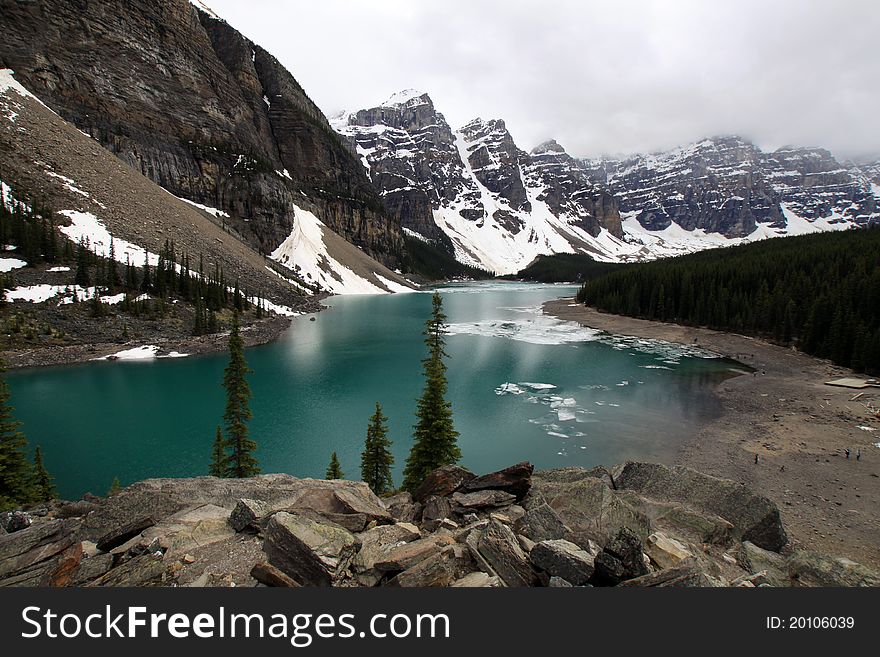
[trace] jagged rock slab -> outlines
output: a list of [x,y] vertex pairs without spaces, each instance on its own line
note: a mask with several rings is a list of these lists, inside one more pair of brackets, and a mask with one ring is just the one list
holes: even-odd
[[591,554],[572,543],[563,539],[542,541],[536,544],[529,553],[529,558],[534,565],[553,577],[562,578],[573,585],[582,585],[587,583],[593,575],[595,568],[594,564],[595,554]]
[[644,552],[659,569],[665,569],[679,567],[684,561],[694,558],[694,554],[685,545],[661,532],[655,532],[649,536],[644,545]]
[[388,582],[388,586],[396,586],[409,588],[418,587],[444,587],[449,586],[474,568],[474,563],[465,547],[461,545],[449,545],[400,573]]
[[455,588],[498,588],[506,586],[500,578],[490,576],[483,572],[474,572],[466,575],[449,585]]
[[155,524],[155,520],[150,516],[142,516],[130,522],[111,530],[96,540],[96,546],[99,551],[108,552],[124,544]]
[[229,524],[237,533],[246,529],[257,529],[260,521],[272,513],[272,505],[262,501],[244,498],[238,501],[229,517]]
[[464,483],[460,490],[465,493],[488,490],[502,491],[513,495],[518,502],[523,499],[531,488],[531,477],[535,467],[529,462],[522,462],[499,471],[478,477]]
[[603,545],[613,538],[621,528],[628,528],[644,539],[651,533],[649,518],[642,512],[628,503],[599,479],[588,477],[569,482],[560,482],[537,480],[534,489],[540,493],[562,521],[571,531],[565,538],[584,547],[590,539]]
[[[74,520],[50,520],[32,525],[27,528],[10,534],[0,535],[0,585],[9,585],[13,579],[18,585],[27,582],[31,585],[35,585],[44,572],[37,576],[36,571],[42,571],[53,567],[58,557],[70,547],[78,542],[74,535],[79,523]],[[14,579],[19,575],[24,575],[23,581]]]
[[453,543],[454,539],[449,536],[441,534],[437,534],[428,537],[402,544],[385,551],[374,560],[374,568],[381,572],[397,572],[406,570],[431,556],[440,552],[442,548]]
[[422,513],[422,522],[421,526],[428,531],[436,531],[444,520],[449,518],[453,515],[455,511],[452,503],[448,497],[440,497],[435,495],[430,497],[425,501]]
[[274,587],[297,588],[301,585],[276,567],[266,562],[260,562],[253,567],[250,572],[251,576],[259,582],[267,586]]
[[375,586],[384,577],[384,572],[376,568],[376,563],[380,561],[390,562],[388,557],[395,549],[405,544],[420,539],[420,534],[418,528],[408,523],[399,523],[390,525],[381,525],[358,535],[362,546],[352,562],[352,569],[359,583],[365,586]]
[[792,581],[793,585],[812,587],[876,587],[880,586],[880,573],[845,558],[831,557],[806,550],[798,550],[787,561],[788,571]]
[[308,586],[330,586],[336,578],[340,577],[360,546],[360,542],[352,533],[316,514],[278,512],[271,517],[266,528],[264,549],[271,563],[302,584]]
[[510,587],[535,586],[537,578],[525,554],[512,531],[505,524],[492,520],[479,534],[476,544],[476,548],[478,553],[498,576]]
[[751,542],[766,549],[778,551],[788,542],[776,505],[767,498],[754,493],[741,484],[707,475],[684,467],[669,467],[657,464],[627,463],[616,478],[615,483],[618,488],[632,490],[647,497],[676,502],[715,514],[731,522],[737,539]]
[[453,492],[452,499],[455,504],[466,509],[478,509],[497,508],[512,505],[516,500],[516,496],[499,490],[481,490],[476,492],[466,493]]
[[462,467],[455,465],[447,465],[432,471],[419,486],[412,495],[413,500],[424,503],[431,496],[446,497],[457,491],[466,483],[477,477],[473,473]]
[[738,563],[751,574],[755,574],[761,572],[765,573],[766,580],[773,586],[780,587],[791,586],[791,581],[786,560],[783,556],[775,552],[765,550],[745,540],[741,546],[737,556]]
[[333,495],[343,509],[343,513],[356,514],[361,514],[365,516],[371,521],[375,520],[380,523],[388,523],[393,520],[387,509],[380,499],[365,484],[359,487],[356,486],[336,489]]
[[636,578],[647,574],[648,570],[644,561],[642,541],[638,535],[627,528],[621,528],[617,534],[594,559],[595,573],[594,582],[601,585],[616,585],[624,581]]
[[716,586],[717,582],[711,579],[694,566],[683,566],[683,567],[667,569],[623,581],[618,585],[624,587],[711,587]]
[[153,586],[168,583],[166,567],[161,556],[146,554],[134,558],[110,570],[100,577],[88,583],[85,587],[124,587]]
[[525,514],[514,523],[514,531],[526,537],[534,542],[564,538],[572,532],[562,521],[557,513],[547,503],[541,503],[527,510]]

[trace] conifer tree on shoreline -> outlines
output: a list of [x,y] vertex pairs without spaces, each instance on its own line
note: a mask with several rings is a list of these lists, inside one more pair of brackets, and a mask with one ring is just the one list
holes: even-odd
[[4,510],[26,502],[34,501],[38,494],[35,483],[34,469],[26,457],[27,439],[19,430],[21,423],[15,419],[12,413],[13,407],[9,404],[10,394],[8,386],[0,368],[0,510]]
[[331,459],[325,474],[325,479],[330,480],[337,480],[345,478],[335,450],[331,455]]
[[225,461],[226,458],[222,433],[218,425],[216,428],[215,440],[213,444],[212,451],[211,461],[209,465],[209,476],[220,477],[227,477]]
[[226,476],[237,478],[251,477],[260,473],[259,465],[253,454],[257,446],[255,442],[249,438],[247,423],[252,417],[249,403],[251,392],[245,375],[252,372],[247,365],[244,354],[244,344],[240,334],[238,314],[234,313],[229,340],[229,349],[230,361],[224,373],[223,385],[226,390],[227,398],[224,419],[226,426],[226,437],[224,446],[228,453],[226,457]]
[[380,495],[394,489],[391,468],[394,462],[394,458],[390,450],[391,442],[387,437],[388,430],[385,424],[388,418],[383,415],[381,404],[376,401],[376,410],[369,423],[366,436],[364,448],[361,458],[361,478],[372,489],[375,494]]
[[445,351],[446,317],[442,309],[442,297],[436,291],[432,298],[432,314],[426,325],[424,333],[429,355],[423,362],[425,386],[416,410],[417,422],[414,428],[414,441],[404,469],[404,480],[402,488],[409,491],[415,490],[429,473],[436,468],[458,462],[462,455],[457,443],[458,432],[454,429],[451,403],[445,399],[448,388],[446,375],[447,367],[442,359],[447,355]]
[[41,448],[38,444],[35,450],[34,457],[34,464],[35,492],[34,501],[41,502],[45,502],[54,499],[57,495],[57,491],[53,482],[53,479],[46,469],[44,463]]

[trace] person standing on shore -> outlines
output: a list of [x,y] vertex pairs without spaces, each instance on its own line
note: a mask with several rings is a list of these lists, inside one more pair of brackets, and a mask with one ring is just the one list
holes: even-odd
[[861,453],[860,448],[857,449],[856,460],[859,461],[860,461]]
[[845,455],[846,459],[849,459],[850,457],[850,452],[851,454],[850,448],[845,448]]
[[758,464],[759,458],[757,453],[755,453],[754,459],[754,463],[757,464]]

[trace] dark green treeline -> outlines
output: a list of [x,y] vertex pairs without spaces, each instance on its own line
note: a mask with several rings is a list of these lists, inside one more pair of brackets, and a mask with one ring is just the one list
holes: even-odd
[[759,336],[786,345],[793,345],[807,353],[862,372],[880,373],[880,227],[772,240],[636,265],[587,282],[578,293],[578,300],[607,312]]

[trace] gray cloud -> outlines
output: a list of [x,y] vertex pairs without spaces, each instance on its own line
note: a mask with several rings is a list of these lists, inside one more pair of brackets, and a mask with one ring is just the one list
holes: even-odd
[[786,144],[826,146],[842,157],[880,155],[880,135],[877,36],[880,31],[880,5],[872,0],[602,0],[446,0],[440,4],[398,0],[295,2],[279,0],[207,0],[208,5],[243,33],[278,56],[325,112],[374,106],[401,88],[427,90],[454,128],[476,116],[505,119],[518,145],[527,149],[552,136],[576,156],[654,151],[717,134],[740,134],[769,149]]

